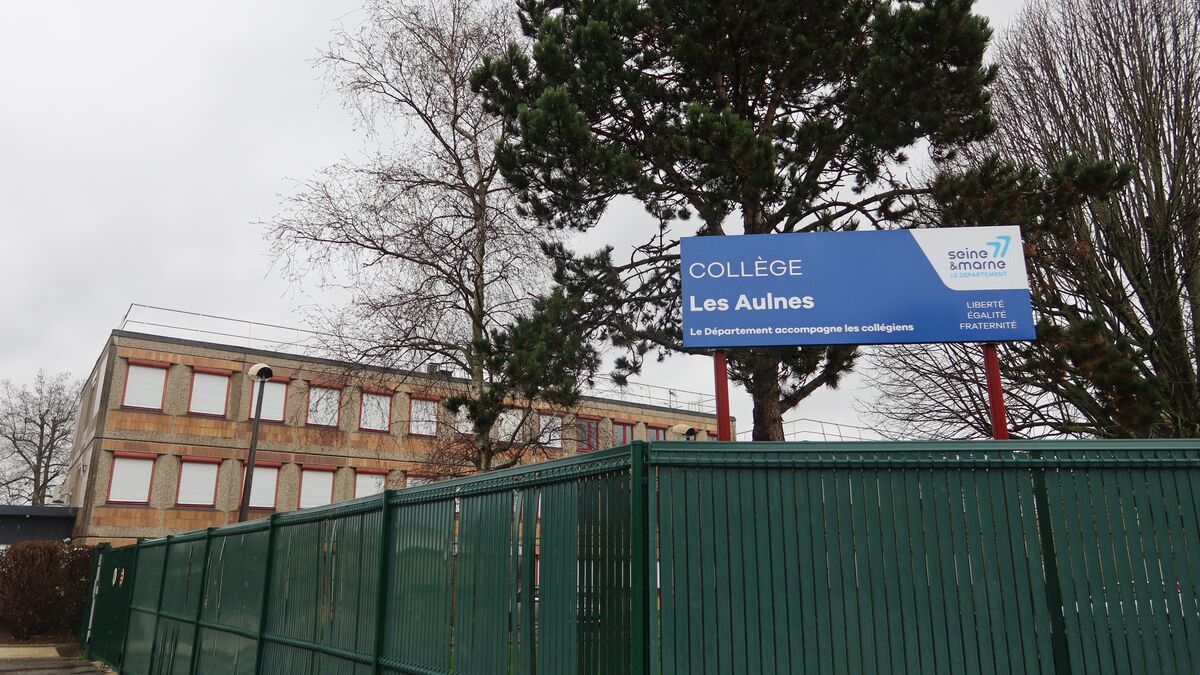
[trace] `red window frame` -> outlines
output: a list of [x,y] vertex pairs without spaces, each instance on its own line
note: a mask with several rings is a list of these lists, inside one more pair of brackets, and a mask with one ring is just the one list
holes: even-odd
[[[148,505],[152,496],[154,481],[156,475],[159,454],[120,451],[114,451],[112,464],[109,471],[105,504],[124,505]],[[111,487],[113,478],[116,472],[116,462],[117,458],[148,460],[152,462],[149,484],[145,501],[117,501],[111,500]]]
[[[577,416],[576,421],[577,430],[582,431],[586,423],[588,430],[594,429],[594,434],[581,433],[576,440],[576,450],[581,453],[586,452],[592,452],[598,450],[599,440],[599,428],[600,418]],[[585,444],[585,440],[590,441]]]
[[[273,492],[273,506],[268,507],[249,505],[248,508],[254,511],[268,511],[275,512],[278,508],[279,486],[282,463],[279,462],[255,460],[255,468],[272,468],[276,469],[275,486]],[[238,504],[240,505],[244,494],[246,470],[246,461],[242,460],[243,471],[239,488],[239,493]]]
[[[162,412],[171,363],[132,358],[128,358],[122,393],[121,408],[131,410]],[[155,408],[148,407],[127,405],[125,402],[129,380],[129,374],[131,366],[137,366],[162,369],[166,372],[163,379],[163,390],[160,396],[159,406]]]
[[[228,415],[230,394],[232,379],[232,371],[226,370],[202,367],[193,367],[188,399],[186,410],[186,414],[190,416],[217,418],[224,418]],[[217,375],[226,377],[226,389],[223,410],[220,414],[213,413],[195,412],[191,410],[191,405],[195,384],[197,374],[204,374]]]
[[[652,425],[646,425],[647,441],[663,441],[667,440],[667,427],[664,427]],[[655,435],[661,436],[658,438],[654,438]]]
[[[343,387],[337,385],[314,381],[309,381],[308,389],[306,393],[306,411],[305,426],[326,429],[337,429],[340,425],[340,413],[342,400],[342,393]],[[314,388],[319,389],[333,390],[338,392],[338,398],[335,422],[331,425],[310,422],[311,412],[311,393]]]
[[[189,508],[194,509],[215,508],[215,501],[218,490],[219,478],[219,466],[223,460],[219,458],[197,457],[190,457],[180,456],[180,463],[176,495],[174,504],[176,508]],[[214,481],[212,500],[207,504],[179,504],[179,496],[181,491],[183,467],[186,463],[209,464],[218,465],[218,473]]]
[[[440,403],[441,399],[437,397],[421,395],[410,395],[409,400],[409,420],[407,435],[428,438],[436,437],[438,429],[440,428],[440,417],[438,413],[440,409]],[[435,403],[434,433],[430,434],[416,433],[412,431],[412,424],[414,420],[413,413],[413,403],[418,400],[423,401],[431,401]]]
[[[634,439],[636,424],[632,422],[614,420],[613,425],[613,447],[618,447],[632,443]],[[619,441],[617,437],[617,428],[627,429],[627,434],[624,442]]]
[[[338,467],[325,465],[306,465],[302,464],[300,467],[300,477],[297,492],[297,508],[317,508],[315,507],[302,507],[301,502],[303,491],[304,476],[306,471],[316,471],[334,473]],[[329,501],[326,505],[334,503],[334,494],[336,487],[334,477],[331,477],[330,497]]]
[[358,468],[354,468],[355,477],[354,492],[354,498],[358,498],[361,496],[357,494],[358,485],[357,478],[359,474],[374,475],[380,475],[384,476],[385,483],[384,487],[384,491],[386,491],[386,480],[387,470],[379,469]]
[[[285,387],[284,391],[283,412],[280,420],[261,419],[261,423],[278,424],[284,424],[286,418],[287,402],[289,394],[290,377],[273,377],[267,382],[282,383]],[[252,382],[250,396],[250,400],[247,405],[247,421],[253,421],[253,411],[255,400],[253,381]]]
[[[392,427],[392,407],[394,403],[394,393],[378,390],[372,390],[362,389],[360,399],[360,408],[359,431],[370,433],[390,434]],[[367,395],[383,396],[388,398],[386,429],[379,429],[363,428],[363,424],[365,405],[365,400]]]

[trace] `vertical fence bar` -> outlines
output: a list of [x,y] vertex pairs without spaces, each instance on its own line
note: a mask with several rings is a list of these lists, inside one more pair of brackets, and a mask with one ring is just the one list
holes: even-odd
[[650,618],[650,589],[648,568],[651,557],[648,501],[649,495],[649,482],[647,474],[647,451],[645,442],[637,441],[631,445],[631,480],[630,505],[631,527],[631,579],[632,613],[630,627],[630,675],[649,675],[650,632],[653,628]]
[[101,569],[101,563],[104,553],[109,546],[108,544],[100,544],[91,552],[91,570],[89,576],[88,590],[89,598],[86,609],[81,618],[79,637],[81,643],[84,647],[85,654],[89,659],[93,658],[91,640],[91,629],[96,606],[96,602],[99,596],[99,576]]
[[200,592],[197,601],[191,651],[191,658],[189,666],[189,675],[195,675],[199,657],[199,645],[200,627],[206,592],[207,575],[208,571],[211,541],[213,527],[205,529],[204,552],[202,558],[202,568],[199,583]]
[[523,599],[521,617],[522,662],[519,673],[530,674],[537,672],[536,627],[535,623],[539,618],[537,610],[541,595],[536,592],[535,569],[538,553],[537,529],[538,525],[538,513],[542,491],[539,487],[523,491],[523,514],[521,532],[521,550],[523,554],[520,558],[519,576],[520,592]]
[[377,583],[379,587],[376,597],[375,618],[375,630],[373,654],[373,674],[378,675],[382,672],[380,661],[384,643],[386,612],[389,594],[390,576],[388,572],[388,565],[390,549],[390,509],[388,505],[388,493],[386,489],[381,495],[381,533],[379,543],[380,550],[378,558],[378,568]]
[[[118,672],[123,672],[124,663],[128,645],[128,628],[132,612],[133,600],[133,588],[131,588],[128,602],[125,613],[125,618],[123,632],[121,638],[122,642],[120,652],[119,664],[115,664]],[[128,579],[122,582],[134,584],[140,560],[140,554],[143,544],[139,537],[134,549],[134,558],[132,568],[132,573],[128,575]]]
[[[173,535],[167,535],[164,546],[162,569],[160,575],[156,605],[154,626],[150,636],[150,652],[148,662],[150,670],[154,672],[154,660],[158,645],[158,633],[161,620],[161,610],[165,588],[165,580],[170,560],[170,548]],[[137,588],[133,588],[130,595],[130,602],[131,608],[133,603],[133,595]],[[126,630],[126,640],[128,636],[128,624]]]
[[275,521],[278,514],[272,513],[268,519],[268,525],[267,546],[259,618],[256,634],[255,652],[255,673],[261,673],[263,660],[265,626],[269,604],[271,578],[274,565],[274,539],[276,526]]
[[[1046,479],[1046,468],[1039,466],[1032,469],[1032,488],[1041,553],[1045,574],[1045,600],[1049,616],[1051,633],[1050,637],[1056,675],[1071,675],[1070,651],[1067,641],[1063,602],[1058,565],[1058,557],[1053,533]],[[1043,454],[1039,451],[1030,452],[1030,458],[1043,459]]]

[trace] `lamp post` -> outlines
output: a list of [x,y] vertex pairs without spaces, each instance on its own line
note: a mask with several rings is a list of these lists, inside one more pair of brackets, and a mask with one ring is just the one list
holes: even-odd
[[252,433],[250,441],[238,518],[238,523],[247,521],[252,486],[263,399],[266,383],[273,377],[273,371],[268,365],[260,363],[254,365],[247,371],[247,375],[254,381],[258,383],[258,390],[253,411]]

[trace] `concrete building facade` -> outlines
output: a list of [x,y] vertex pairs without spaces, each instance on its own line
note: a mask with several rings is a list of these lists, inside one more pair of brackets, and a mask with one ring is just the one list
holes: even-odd
[[[252,426],[252,401],[258,387],[245,374],[250,364],[266,362],[275,374],[266,386],[251,504],[255,516],[345,500],[433,479],[430,456],[436,445],[459,432],[459,421],[439,401],[466,383],[448,376],[350,365],[344,362],[180,338],[114,330],[85,385],[66,485],[68,503],[79,510],[73,537],[81,544],[127,544],[141,537],[155,537],[234,522],[237,517]],[[712,414],[613,399],[586,397],[575,410],[561,411],[514,405],[517,432],[538,447],[540,458],[601,449],[636,440],[680,439],[670,428],[681,423],[695,430],[698,441],[715,435],[716,419]]]

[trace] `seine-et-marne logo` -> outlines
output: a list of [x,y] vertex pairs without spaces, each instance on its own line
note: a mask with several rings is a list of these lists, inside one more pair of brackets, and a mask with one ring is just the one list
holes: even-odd
[[1002,258],[1006,257],[1011,241],[1011,237],[1007,235],[998,235],[996,239],[987,243],[986,246],[993,248],[992,257],[997,258]]
[[949,269],[953,272],[963,272],[967,274],[957,274],[951,275],[957,277],[995,276],[1005,276],[1007,264],[1004,259],[1007,255],[1013,237],[1006,235],[998,235],[993,240],[986,242],[982,248],[966,248],[948,251]]

